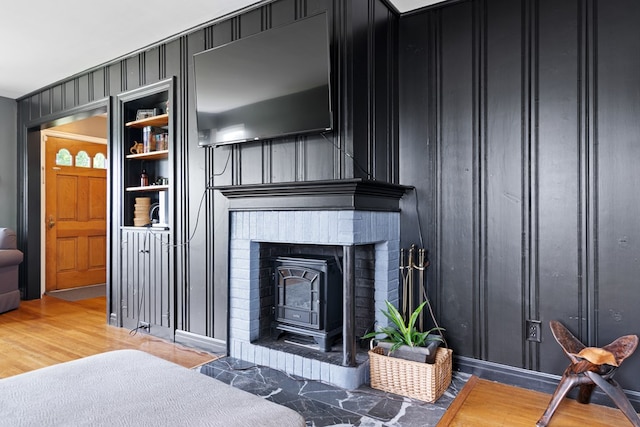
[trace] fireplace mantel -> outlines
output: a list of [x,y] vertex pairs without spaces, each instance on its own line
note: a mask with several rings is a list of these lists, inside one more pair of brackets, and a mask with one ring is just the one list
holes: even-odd
[[315,210],[319,209],[328,210],[352,210],[385,211],[394,212],[399,210],[399,200],[410,187],[384,182],[359,179],[335,180],[239,185],[214,187],[229,199],[229,210],[236,210]]

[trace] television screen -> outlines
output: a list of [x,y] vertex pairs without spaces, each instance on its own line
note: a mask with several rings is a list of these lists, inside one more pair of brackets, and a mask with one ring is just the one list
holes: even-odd
[[332,129],[332,120],[330,96],[330,71],[327,15],[323,13],[253,35],[194,55],[194,63],[197,121],[200,145],[217,145],[272,138],[281,136],[325,131]]

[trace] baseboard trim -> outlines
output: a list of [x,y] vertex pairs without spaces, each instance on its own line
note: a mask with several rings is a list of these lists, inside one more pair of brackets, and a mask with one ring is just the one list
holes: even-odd
[[208,352],[220,354],[221,353],[227,355],[228,353],[227,342],[213,338],[200,335],[186,331],[180,330],[175,330],[175,342],[183,345],[200,349]]
[[[464,373],[468,373],[490,381],[494,381],[527,389],[541,392],[549,394],[553,394],[558,384],[561,377],[557,375],[534,371],[471,358],[463,356],[454,356],[454,369]],[[597,387],[590,402],[611,407],[616,407],[610,398]],[[637,412],[640,410],[640,392],[625,389],[625,393]],[[575,399],[577,394],[577,389],[574,389],[568,396]],[[567,366],[569,362],[567,359]]]

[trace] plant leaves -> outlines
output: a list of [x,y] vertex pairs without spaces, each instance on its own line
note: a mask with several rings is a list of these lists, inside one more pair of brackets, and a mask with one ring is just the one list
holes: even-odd
[[437,331],[443,331],[444,329],[435,327],[425,332],[420,332],[415,329],[415,325],[420,313],[428,302],[424,300],[412,313],[407,323],[402,315],[394,305],[388,301],[384,301],[388,310],[382,312],[392,323],[388,326],[382,327],[377,331],[366,333],[362,339],[373,338],[379,341],[390,342],[395,343],[389,351],[394,351],[403,345],[407,345],[413,347],[419,347],[426,346],[429,341],[444,341],[442,337],[434,334]]

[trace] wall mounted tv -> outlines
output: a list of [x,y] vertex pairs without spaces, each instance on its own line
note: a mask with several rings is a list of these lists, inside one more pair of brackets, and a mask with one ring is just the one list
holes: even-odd
[[330,92],[330,64],[328,26],[326,12],[299,20],[291,24],[267,30],[194,55],[194,65],[197,121],[200,145],[205,146],[227,144],[274,138],[282,136],[326,131],[332,129],[332,116]]

